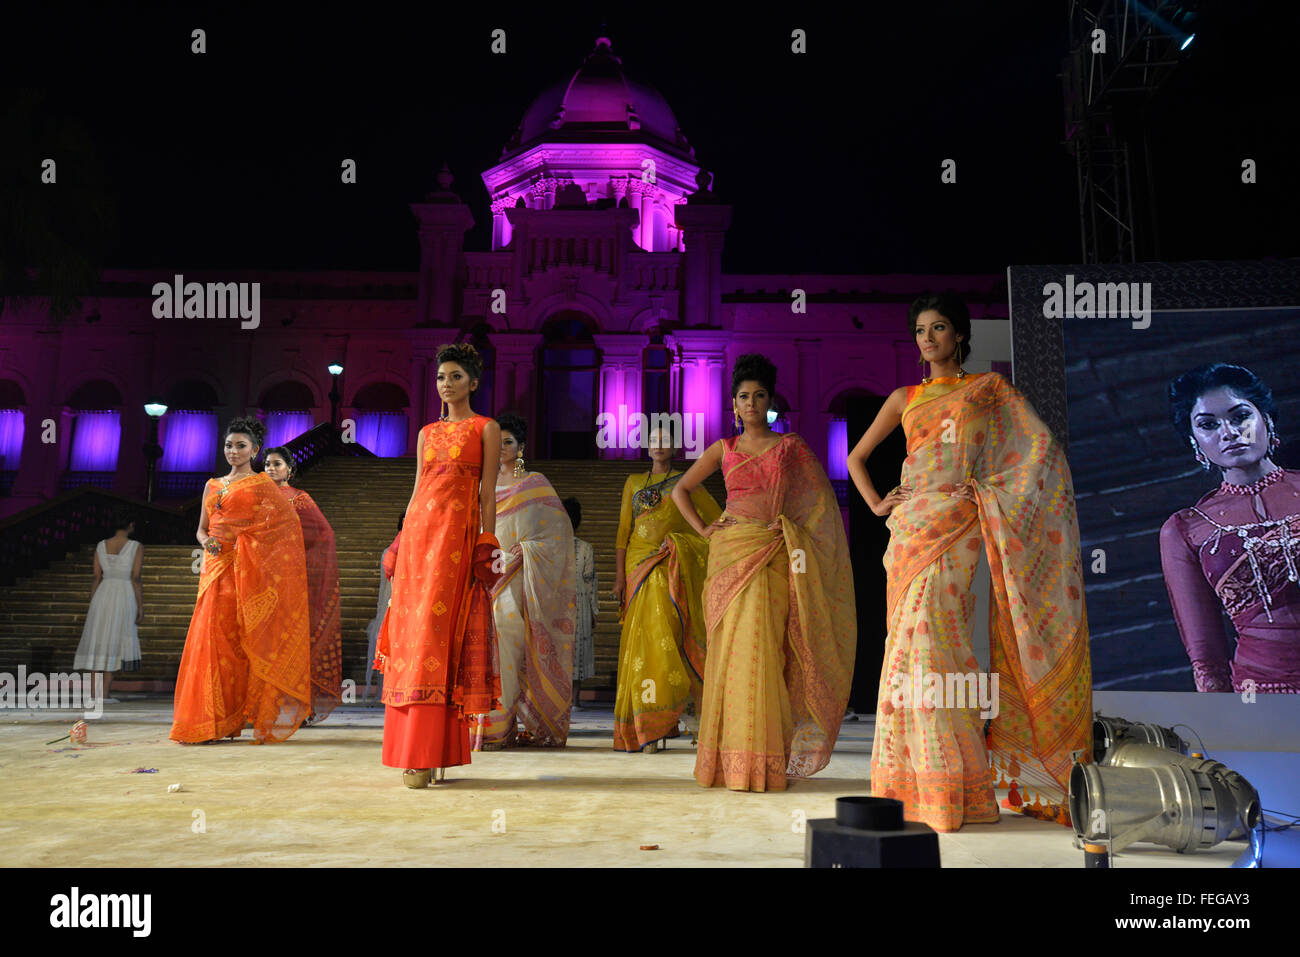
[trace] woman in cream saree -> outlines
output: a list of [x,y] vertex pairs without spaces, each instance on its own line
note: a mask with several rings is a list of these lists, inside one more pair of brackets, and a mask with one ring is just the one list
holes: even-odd
[[[571,522],[559,498],[543,474],[524,470],[522,457],[524,422],[518,416],[507,414],[499,418],[503,448],[496,485],[496,533],[503,556],[503,574],[491,592],[500,658],[500,708],[480,717],[472,736],[474,750],[493,750],[524,743],[548,747],[563,747],[567,741],[572,705],[572,662],[576,609],[576,563]],[[517,731],[517,722],[522,722],[523,734]]]
[[[1004,807],[1067,825],[1068,776],[1075,754],[1088,761],[1092,744],[1090,664],[1077,523],[1072,485],[1063,450],[1021,394],[997,373],[970,374],[953,361],[950,372],[894,394],[877,420],[897,400],[908,447],[900,485],[872,507],[887,505],[891,540],[885,554],[888,627],[871,763],[872,794],[902,800],[905,818],[943,831],[999,819],[994,787],[1011,789]],[[981,547],[990,563],[990,674],[981,676],[972,648],[973,579]],[[930,309],[917,316],[918,336],[933,340],[929,319],[942,325],[947,314]],[[878,427],[874,424],[849,462],[861,490],[862,450]],[[981,683],[991,695],[982,702],[968,694]],[[942,328],[935,352],[942,350],[950,329]]]

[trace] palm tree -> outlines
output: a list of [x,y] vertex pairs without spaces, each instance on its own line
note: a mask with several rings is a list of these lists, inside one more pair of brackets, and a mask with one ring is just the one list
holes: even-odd
[[[0,97],[0,135],[7,141],[0,151],[0,314],[28,299],[42,297],[48,302],[50,317],[56,324],[79,308],[81,297],[93,291],[99,279],[105,256],[117,239],[116,199],[109,189],[89,132],[75,119],[42,110],[44,96],[38,91],[23,88],[13,95]],[[44,160],[55,160],[55,183],[42,182]]]

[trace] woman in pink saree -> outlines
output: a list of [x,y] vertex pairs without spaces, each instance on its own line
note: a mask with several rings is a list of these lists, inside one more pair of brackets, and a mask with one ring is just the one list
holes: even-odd
[[496,488],[496,533],[503,558],[502,576],[491,591],[500,659],[501,707],[480,718],[472,734],[474,750],[497,750],[515,745],[563,747],[567,741],[572,703],[572,664],[576,609],[576,562],[572,527],[567,513],[549,482],[539,473],[527,471],[522,458],[527,428],[521,417],[507,413],[498,419],[502,442]]
[[[819,461],[799,436],[772,432],[766,419],[775,389],[776,368],[765,356],[741,355],[733,371],[733,408],[743,434],[714,443],[674,486],[672,500],[692,528],[709,539],[708,576],[704,583],[703,606],[707,638],[695,777],[702,786],[757,791],[785,790],[788,776],[807,777],[824,768],[830,759],[848,701],[856,647],[856,616],[847,542],[835,494]],[[719,466],[723,470],[727,491],[726,512],[707,527],[697,513],[690,493]]]
[[305,548],[311,633],[310,664],[312,687],[312,712],[302,725],[307,726],[321,722],[341,703],[342,681],[342,651],[340,594],[335,535],[323,513],[308,493],[289,485],[295,474],[292,456],[287,447],[276,447],[265,451],[264,469],[294,507],[301,524]]
[[[1068,825],[1068,776],[1075,753],[1087,761],[1092,747],[1091,680],[1078,529],[1071,478],[1062,448],[1020,393],[996,373],[966,374],[959,363],[969,352],[970,323],[965,307],[951,296],[934,296],[915,301],[908,319],[931,373],[920,385],[896,389],[849,458],[849,474],[875,514],[888,517],[891,540],[883,559],[888,575],[888,628],[871,763],[872,794],[902,800],[905,818],[943,831],[999,820],[994,787],[1008,787],[1007,809]],[[900,485],[881,498],[864,469],[871,450],[901,421],[908,443]],[[991,669],[980,675],[972,646],[973,579],[981,547],[989,560],[992,582],[989,621]]]

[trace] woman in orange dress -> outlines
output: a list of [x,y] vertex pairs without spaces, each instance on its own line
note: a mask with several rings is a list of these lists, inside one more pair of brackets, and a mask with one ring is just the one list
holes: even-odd
[[294,507],[301,522],[306,553],[311,635],[310,652],[312,691],[312,712],[304,722],[304,727],[322,721],[341,703],[341,663],[342,653],[340,597],[335,535],[324,515],[309,494],[288,484],[295,474],[292,456],[286,447],[275,447],[264,452],[264,471],[280,488]]
[[253,723],[255,743],[286,740],[310,713],[309,643],[310,639],[306,563],[301,525],[293,507],[266,474],[253,472],[251,465],[264,440],[265,427],[254,418],[236,418],[226,429],[224,451],[232,471],[225,477],[208,481],[196,537],[205,551],[195,607],[177,677],[171,738],[189,745],[239,736],[247,723]]
[[[1068,778],[1075,752],[1087,760],[1092,748],[1091,678],[1078,529],[1070,472],[1062,448],[1022,395],[997,373],[966,373],[960,363],[969,353],[970,319],[961,301],[946,295],[923,297],[912,304],[908,322],[930,374],[920,385],[896,389],[849,457],[849,474],[874,513],[887,519],[891,537],[886,551],[888,626],[870,770],[872,794],[903,801],[905,818],[944,831],[999,819],[994,787],[1010,787],[1004,808],[1068,825]],[[882,497],[873,487],[864,465],[872,450],[900,423],[908,440],[900,485]],[[990,673],[981,675],[972,645],[974,599],[971,588],[981,547],[990,563]]]
[[[835,493],[819,461],[799,435],[774,433],[768,423],[777,369],[764,355],[739,356],[733,371],[733,408],[741,434],[712,444],[676,484],[671,498],[692,529],[709,539],[708,568],[702,603],[707,632],[695,778],[703,786],[745,791],[785,790],[788,777],[809,777],[829,762],[847,705],[856,649],[856,612],[847,541]],[[721,467],[727,488],[726,509],[715,523],[705,526],[690,495],[709,474]]]
[[438,349],[437,385],[446,409],[440,420],[421,428],[417,448],[417,477],[404,519],[392,583],[392,597],[378,637],[375,668],[384,674],[382,697],[385,707],[382,763],[404,769],[404,782],[412,788],[426,788],[432,776],[441,781],[444,768],[471,763],[470,717],[490,712],[500,701],[500,679],[488,586],[495,584],[500,559],[495,530],[495,466],[502,441],[496,421],[472,412],[469,399],[481,380],[482,362],[476,350],[468,344],[453,344]]

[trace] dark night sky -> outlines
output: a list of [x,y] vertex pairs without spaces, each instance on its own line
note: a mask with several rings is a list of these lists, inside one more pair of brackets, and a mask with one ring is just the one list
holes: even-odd
[[[82,126],[118,208],[118,240],[107,262],[124,267],[415,269],[419,255],[408,203],[421,199],[445,158],[478,222],[468,248],[487,249],[491,221],[479,172],[494,163],[530,101],[547,86],[571,75],[604,31],[628,74],[661,90],[723,199],[736,207],[723,264],[727,272],[997,272],[1008,264],[1079,260],[1074,161],[1064,150],[1059,64],[1066,47],[1065,1],[1024,2],[911,4],[904,10],[747,16],[742,21],[680,7],[533,5],[519,12],[425,4],[406,11],[313,5],[271,15],[254,8],[95,12],[60,4],[20,17],[4,30],[3,94],[23,85],[43,93],[45,119]],[[1210,2],[1195,44],[1153,106],[1149,120],[1163,259],[1220,259],[1300,255],[1296,54],[1300,5]],[[795,25],[809,30],[809,55],[791,56],[788,35]],[[1240,185],[1240,160],[1248,156],[1259,162],[1259,184]],[[958,160],[958,184],[941,185],[938,164],[947,156]],[[508,55],[489,53],[489,33],[496,26],[507,30]],[[341,158],[359,161],[359,185],[339,183]],[[189,30],[207,28],[208,54],[191,55]],[[61,175],[80,158],[62,156]]]

